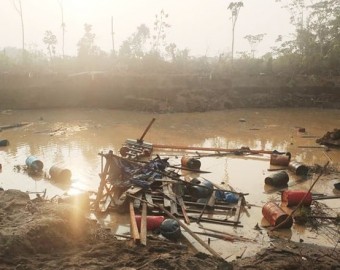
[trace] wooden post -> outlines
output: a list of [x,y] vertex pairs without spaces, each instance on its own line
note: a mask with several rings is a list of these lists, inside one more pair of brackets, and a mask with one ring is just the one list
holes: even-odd
[[147,205],[144,201],[142,204],[141,227],[140,232],[141,244],[142,244],[146,246],[147,244]]
[[135,243],[139,243],[140,241],[140,236],[137,225],[135,217],[134,207],[133,206],[133,202],[131,202],[129,203],[130,215],[130,234],[133,239]]
[[[192,231],[182,222],[167,210],[162,206],[158,204],[154,204],[153,206],[157,207],[160,209],[170,217],[177,221],[182,228],[187,232],[197,241],[205,248],[214,256],[220,258],[224,260],[220,254],[219,254],[214,250],[207,244],[201,239]],[[136,197],[129,194],[128,195],[132,198],[136,198]],[[144,200],[142,200],[142,201],[148,203]]]

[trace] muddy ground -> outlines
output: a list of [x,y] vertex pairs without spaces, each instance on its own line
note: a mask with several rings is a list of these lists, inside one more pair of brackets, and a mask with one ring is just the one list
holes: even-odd
[[293,77],[281,74],[271,75],[237,75],[232,78],[225,74],[149,74],[145,75],[129,73],[125,74],[105,72],[85,72],[74,74],[22,74],[0,74],[0,109],[40,109],[63,108],[103,108],[164,113],[181,112],[200,112],[238,108],[315,107],[340,109],[340,76],[327,77],[307,76],[299,76]]
[[149,236],[147,247],[133,244],[130,239],[117,238],[108,230],[100,227],[95,220],[87,218],[88,212],[69,204],[38,200],[32,201],[26,193],[16,190],[0,191],[0,269],[197,269],[317,269],[340,269],[340,251],[338,247],[328,248],[301,243],[289,242],[273,238],[271,247],[261,251],[254,257],[245,258],[230,262],[202,253],[194,251],[185,244],[175,243],[156,235]]

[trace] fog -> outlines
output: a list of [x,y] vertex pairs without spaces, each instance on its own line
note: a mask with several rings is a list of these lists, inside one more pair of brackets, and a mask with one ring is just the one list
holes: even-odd
[[[62,47],[61,11],[59,2],[63,3],[64,19],[66,25],[65,42],[65,55],[77,55],[77,43],[84,33],[84,23],[93,25],[93,31],[96,35],[95,43],[103,50],[108,52],[112,49],[111,32],[111,17],[113,17],[115,47],[117,51],[123,41],[134,32],[139,25],[144,23],[152,31],[155,16],[163,9],[169,16],[166,21],[172,26],[167,30],[166,39],[168,43],[173,42],[181,49],[189,48],[191,55],[196,56],[202,55],[213,56],[223,53],[231,53],[231,31],[232,25],[230,12],[227,8],[231,1],[223,0],[210,1],[206,0],[145,0],[141,1],[135,0],[122,0],[118,1],[102,0],[98,1],[94,0],[22,0],[23,15],[25,30],[25,45],[27,49],[33,48],[46,52],[46,47],[42,41],[45,31],[50,30],[58,37],[57,54],[61,55]],[[287,37],[294,31],[289,22],[289,15],[282,5],[273,0],[243,0],[244,6],[240,11],[236,26],[235,39],[235,52],[250,51],[250,47],[244,36],[249,35],[266,34],[263,40],[256,50],[257,57],[269,51],[271,47],[275,45],[275,40],[279,34]],[[15,0],[0,0],[0,49],[10,46],[21,48],[21,24],[19,15],[14,6]]]

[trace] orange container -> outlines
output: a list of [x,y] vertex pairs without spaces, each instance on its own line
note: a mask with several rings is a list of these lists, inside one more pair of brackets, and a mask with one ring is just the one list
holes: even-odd
[[286,204],[288,206],[294,206],[298,205],[303,199],[303,201],[302,205],[306,206],[310,206],[312,202],[312,194],[309,192],[301,190],[284,190],[281,197],[282,202]]
[[[164,220],[165,219],[164,216],[147,216],[147,230],[151,230],[151,231],[156,229],[160,227],[160,226]],[[140,215],[136,215],[135,217],[138,229],[140,229],[141,223],[141,217]]]
[[188,156],[183,156],[181,159],[181,165],[184,167],[191,169],[199,170],[201,166],[201,164],[200,160],[193,158],[192,158]]
[[285,154],[274,154],[276,153],[271,154],[270,163],[272,165],[284,166],[288,166],[291,158],[291,154],[289,152]]
[[[264,205],[262,209],[262,213],[264,217],[270,224],[270,225],[275,227],[277,226],[286,220],[289,216],[289,215],[284,212],[278,205],[273,202],[269,202]],[[279,228],[291,228],[293,221],[293,220],[291,216],[285,223],[279,226]]]

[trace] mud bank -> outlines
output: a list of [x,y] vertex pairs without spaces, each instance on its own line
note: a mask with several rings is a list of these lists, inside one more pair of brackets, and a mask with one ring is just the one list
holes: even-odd
[[163,75],[153,74],[149,75],[115,74],[100,72],[87,72],[74,74],[0,74],[0,109],[33,109],[56,108],[98,107],[103,108],[157,112],[200,112],[214,110],[221,110],[233,108],[262,108],[285,107],[305,107],[340,108],[340,77],[325,78],[310,76],[304,76],[293,78],[281,75],[263,75],[228,77],[215,76],[214,74],[204,75]]
[[0,269],[7,269],[143,269],[221,269],[340,269],[339,257],[340,252],[339,248],[328,248],[300,243],[289,242],[277,239],[273,241],[272,246],[259,252],[256,256],[237,260],[231,262],[189,249],[187,245],[172,242],[153,236],[148,237],[148,243],[146,247],[132,244],[128,239],[119,240],[109,230],[101,228],[95,221],[85,217],[87,213],[73,205],[41,201],[31,201],[26,193],[15,190],[0,191]]

